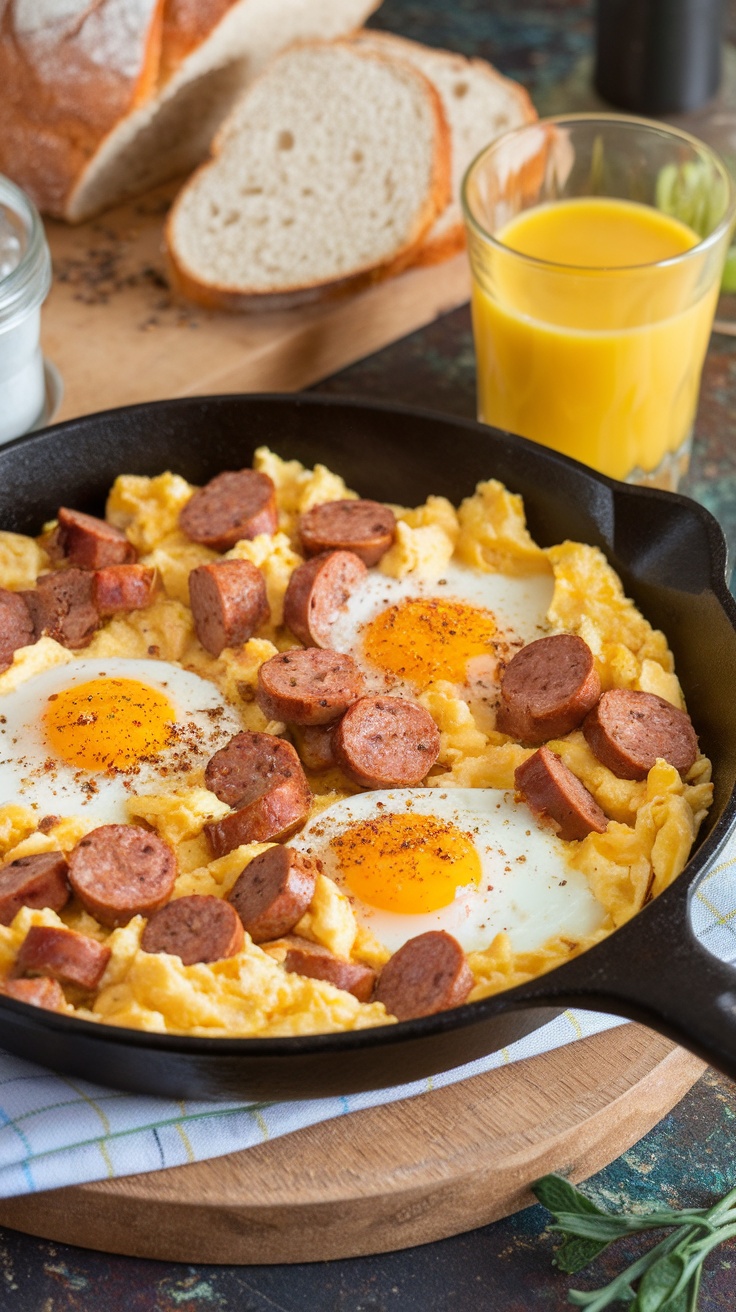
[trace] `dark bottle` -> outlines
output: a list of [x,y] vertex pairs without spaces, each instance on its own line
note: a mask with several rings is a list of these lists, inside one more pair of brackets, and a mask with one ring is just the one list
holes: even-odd
[[724,36],[724,0],[597,0],[595,86],[598,92],[614,106],[638,113],[653,115],[678,113],[697,109],[717,93],[721,75],[721,52]]

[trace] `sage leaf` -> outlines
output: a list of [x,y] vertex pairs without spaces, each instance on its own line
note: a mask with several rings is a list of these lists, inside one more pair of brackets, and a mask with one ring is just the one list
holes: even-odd
[[660,1312],[674,1292],[683,1273],[683,1261],[679,1254],[671,1253],[662,1257],[644,1273],[637,1294],[639,1312]]
[[609,1215],[598,1207],[564,1177],[556,1174],[549,1174],[536,1181],[531,1188],[540,1203],[553,1213],[589,1213],[604,1216]]

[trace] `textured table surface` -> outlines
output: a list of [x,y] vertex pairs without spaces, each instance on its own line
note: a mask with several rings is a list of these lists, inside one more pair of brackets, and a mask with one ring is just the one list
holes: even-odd
[[[546,1214],[537,1206],[507,1220],[440,1243],[387,1256],[298,1267],[189,1267],[103,1255],[43,1242],[9,1231],[0,1231],[0,1312],[203,1312],[455,1312],[563,1312],[569,1279],[557,1274],[550,1263],[554,1244],[544,1232]],[[502,71],[525,82],[540,106],[591,52],[592,2],[579,0],[385,0],[374,24],[418,39],[492,59]],[[588,1187],[600,1204],[617,1208],[652,1202],[672,1207],[701,1205],[736,1183],[736,1087],[708,1072],[685,1100],[633,1149],[592,1180]],[[314,390],[405,402],[467,417],[474,415],[474,366],[469,313],[465,308],[319,386]],[[691,476],[682,490],[702,501],[721,520],[733,551],[736,546],[736,340],[714,335],[706,364]],[[736,1305],[736,1246],[711,1257],[701,1299],[701,1312],[732,1312]],[[598,1285],[619,1266],[621,1249],[592,1269]],[[730,37],[736,38],[736,0],[729,0]]]

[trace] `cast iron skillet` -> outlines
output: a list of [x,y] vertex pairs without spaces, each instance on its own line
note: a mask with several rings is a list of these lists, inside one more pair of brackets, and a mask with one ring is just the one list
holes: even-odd
[[132,1091],[188,1098],[305,1098],[397,1084],[470,1061],[519,1039],[570,1005],[610,1011],[642,1022],[672,1037],[736,1079],[736,972],[700,947],[689,926],[689,903],[699,879],[723,844],[736,818],[736,608],[725,583],[726,551],[722,532],[709,513],[688,499],[613,482],[537,445],[479,425],[410,410],[318,397],[246,396],[186,399],[125,408],[68,422],[0,448],[0,528],[35,534],[62,503],[99,514],[113,479],[122,471],[151,475],[171,467],[195,483],[250,462],[254,448],[266,443],[283,457],[325,462],[364,496],[413,505],[438,492],[458,503],[482,479],[497,477],[524,497],[531,533],[543,546],[570,538],[601,546],[646,617],[668,634],[695,727],[714,766],[715,800],[698,846],[681,878],[634,919],[589,953],[524,986],[436,1016],[355,1033],[280,1039],[210,1039],[158,1035],[79,1021],[2,998],[0,1008],[0,1046],[60,1071]]

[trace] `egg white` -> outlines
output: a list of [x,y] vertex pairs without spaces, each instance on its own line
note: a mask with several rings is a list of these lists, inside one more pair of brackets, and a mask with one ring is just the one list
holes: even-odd
[[[193,786],[196,771],[203,769],[212,754],[242,728],[234,709],[225,704],[215,684],[166,661],[111,658],[77,660],[71,665],[56,666],[25,682],[2,698],[0,705],[0,805],[17,801],[38,811],[39,818],[46,814],[90,816],[105,824],[126,821],[125,799],[134,794],[161,793]],[[101,676],[132,679],[163,692],[175,711],[178,742],[164,748],[154,760],[149,758],[120,774],[84,770],[53,755],[43,731],[43,714],[49,697]]]
[[[553,935],[564,934],[574,939],[590,934],[602,924],[605,911],[593,896],[584,875],[568,866],[565,846],[555,835],[539,826],[524,803],[515,800],[514,792],[494,789],[399,789],[368,792],[345,799],[325,809],[290,841],[290,845],[322,862],[323,872],[339,886],[351,902],[357,918],[393,953],[407,940],[426,931],[444,929],[455,937],[467,952],[486,949],[498,932],[507,931],[515,951],[534,951]],[[373,907],[357,899],[346,883],[331,841],[353,824],[393,813],[425,814],[450,823],[471,836],[482,866],[480,886],[459,889],[453,903],[426,914],[400,914]]]

